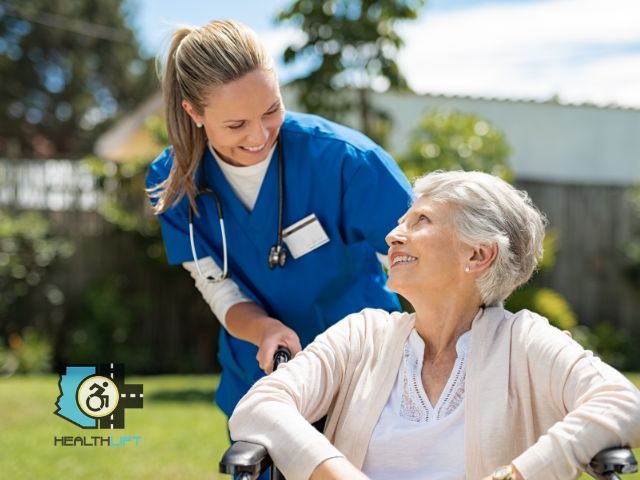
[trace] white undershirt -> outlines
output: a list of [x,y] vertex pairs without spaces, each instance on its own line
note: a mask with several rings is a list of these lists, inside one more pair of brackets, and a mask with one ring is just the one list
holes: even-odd
[[221,268],[215,263],[211,256],[199,259],[199,266],[205,279],[199,275],[194,261],[185,262],[181,265],[190,273],[195,282],[196,287],[203,297],[220,323],[226,328],[226,316],[230,308],[239,303],[252,301],[245,296],[237,285],[232,279],[228,278],[216,283],[206,280],[206,277],[218,278],[222,273]]
[[[267,171],[277,145],[276,142],[264,160],[251,166],[234,166],[224,161],[209,144],[209,149],[229,184],[236,195],[249,212],[253,210]],[[218,320],[226,327],[226,316],[230,308],[239,303],[252,301],[245,296],[235,282],[228,278],[216,284],[200,277],[194,261],[189,261],[182,264],[195,280],[196,286]],[[199,259],[199,265],[204,277],[211,276],[215,278],[221,275],[222,271],[210,256]],[[378,259],[388,270],[389,266],[387,255],[375,252]]]
[[405,344],[403,359],[392,391],[372,434],[362,470],[371,480],[395,480],[400,478],[410,480],[465,480],[464,443],[464,389],[467,355],[470,331],[463,334],[456,343],[457,357],[448,381],[436,405],[432,406],[423,387],[421,378],[425,344],[414,328]]
[[267,155],[265,159],[253,165],[247,166],[238,166],[232,165],[224,161],[209,144],[209,149],[229,184],[234,192],[249,212],[252,212],[265,176],[277,144],[277,141]]

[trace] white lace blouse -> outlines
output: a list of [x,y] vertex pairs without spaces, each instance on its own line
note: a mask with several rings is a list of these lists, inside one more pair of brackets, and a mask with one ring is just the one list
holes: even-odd
[[436,405],[432,405],[422,385],[421,375],[425,344],[414,328],[404,346],[404,356],[393,389],[377,423],[370,441],[362,471],[370,478],[376,480],[415,479],[446,480],[465,479],[464,446],[464,398],[466,363],[470,331],[463,334],[456,344],[457,357],[447,383]]

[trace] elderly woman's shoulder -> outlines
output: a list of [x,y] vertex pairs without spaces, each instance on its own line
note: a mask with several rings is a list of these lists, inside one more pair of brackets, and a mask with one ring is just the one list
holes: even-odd
[[415,314],[404,312],[389,312],[382,309],[367,308],[347,316],[339,323],[350,329],[360,330],[369,334],[374,334],[389,330],[412,328],[415,323]]
[[516,312],[510,312],[506,310],[507,314],[507,317],[510,317],[514,323],[531,328],[540,327],[550,326],[551,324],[547,318],[537,313],[527,309],[523,309]]
[[563,331],[551,324],[547,318],[532,311],[524,309],[514,313],[507,311],[507,318],[511,324],[512,335],[515,340],[519,340],[524,344],[531,346],[536,346],[536,344],[544,344],[545,347],[561,347],[572,346],[577,349],[582,350],[578,343],[572,340],[570,332]]
[[388,325],[398,323],[414,322],[415,314],[413,313],[401,312],[397,311],[391,312],[382,309],[370,308],[365,308],[360,311],[349,315],[342,320],[347,321],[352,323],[365,325],[369,323],[380,325]]

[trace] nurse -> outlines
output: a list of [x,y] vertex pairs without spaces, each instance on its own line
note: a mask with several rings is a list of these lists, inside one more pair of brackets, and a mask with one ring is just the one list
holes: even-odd
[[227,416],[252,384],[270,370],[273,356],[279,346],[287,347],[294,355],[331,325],[348,314],[369,306],[389,311],[400,309],[397,297],[386,288],[386,277],[376,253],[386,252],[385,236],[396,224],[411,202],[410,186],[392,158],[363,134],[316,116],[285,112],[273,60],[250,29],[236,21],[215,21],[197,29],[181,28],[174,34],[162,77],[168,134],[171,144],[151,165],[146,184],[155,211],[159,216],[169,262],[186,268],[222,326],[218,357],[223,370],[216,400]]

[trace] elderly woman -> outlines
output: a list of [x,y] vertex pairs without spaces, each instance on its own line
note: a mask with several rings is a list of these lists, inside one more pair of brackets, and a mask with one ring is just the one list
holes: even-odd
[[[564,479],[577,478],[595,453],[609,446],[640,443],[640,392],[621,375],[535,313],[525,310],[514,314],[503,309],[502,302],[532,275],[542,251],[545,220],[526,195],[494,176],[476,172],[436,172],[419,179],[414,186],[417,199],[388,237],[390,268],[389,288],[409,299],[416,314],[367,309],[346,318],[321,335],[282,369],[259,381],[239,403],[230,421],[231,438],[263,444],[288,480],[303,478],[358,479]],[[308,424],[327,414],[324,436]]]

